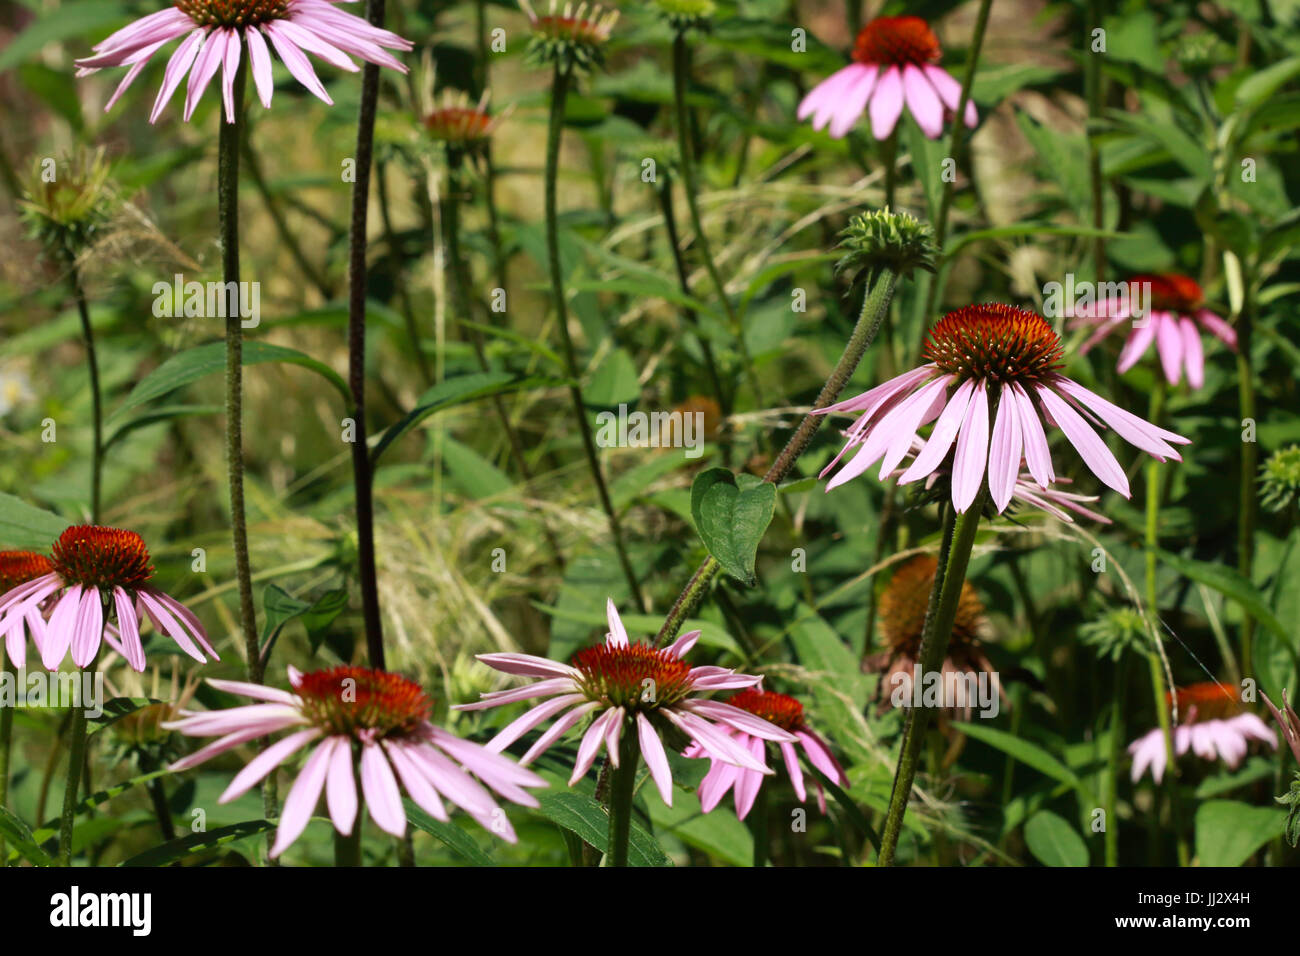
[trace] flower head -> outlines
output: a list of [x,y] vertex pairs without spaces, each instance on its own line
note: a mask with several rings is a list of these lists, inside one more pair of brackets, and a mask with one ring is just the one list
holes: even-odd
[[1082,312],[1074,324],[1097,327],[1079,351],[1081,356],[1127,321],[1132,326],[1118,359],[1117,370],[1123,374],[1134,366],[1154,342],[1165,377],[1171,386],[1178,384],[1185,369],[1188,385],[1199,389],[1204,383],[1204,351],[1201,336],[1202,330],[1221,340],[1231,348],[1236,349],[1236,332],[1218,315],[1205,307],[1203,293],[1198,283],[1189,277],[1176,274],[1144,274],[1131,277],[1124,292]]
[[683,33],[691,29],[706,31],[710,28],[712,18],[716,11],[716,4],[711,0],[654,0],[654,5],[660,14],[676,32]]
[[[954,115],[960,104],[962,86],[937,64],[943,55],[937,38],[925,21],[915,16],[878,17],[862,28],[855,42],[851,64],[834,73],[806,95],[798,107],[797,116],[801,121],[812,115],[814,130],[828,126],[832,138],[842,138],[862,115],[869,109],[872,133],[877,140],[887,139],[894,131],[905,103],[925,135],[933,140],[941,136],[944,120]],[[963,117],[967,126],[974,128],[978,119],[974,103],[968,99]]]
[[[145,659],[139,622],[147,616],[157,631],[171,637],[183,651],[199,662],[206,662],[203,651],[219,660],[198,618],[186,606],[150,584],[154,571],[147,548],[141,536],[129,530],[83,525],[66,528],[52,547],[49,571],[0,595],[0,631],[12,640],[14,631],[26,625],[38,647],[45,667],[56,671],[70,648],[75,666],[84,668],[96,658],[104,639],[138,672],[144,671]],[[49,610],[48,623],[42,619],[42,606]]]
[[[51,572],[52,566],[47,556],[25,551],[1,551],[0,556],[0,595],[7,595],[12,591]],[[44,622],[38,608],[34,607],[22,615],[9,616],[0,614],[0,633],[4,637],[7,656],[13,667],[20,669],[26,665],[26,633],[29,628],[35,638],[44,634]]]
[[904,212],[895,212],[886,209],[870,211],[854,216],[840,235],[839,247],[844,252],[836,264],[835,271],[871,275],[881,268],[889,268],[902,277],[909,277],[915,268],[934,272],[936,251],[932,227]]
[[[1234,770],[1246,754],[1250,740],[1259,740],[1276,749],[1277,741],[1274,733],[1257,715],[1243,710],[1239,700],[1228,690],[1216,682],[1211,681],[1178,688],[1173,695],[1166,694],[1166,707],[1176,698],[1182,721],[1173,731],[1175,754],[1182,757],[1189,749],[1207,761],[1217,759]],[[1131,743],[1128,749],[1133,758],[1131,778],[1135,783],[1150,766],[1155,782],[1161,782],[1166,766],[1167,755],[1162,731],[1158,727]]]
[[292,731],[249,762],[218,799],[222,804],[238,798],[308,744],[314,745],[286,798],[271,855],[278,856],[304,831],[324,791],[331,821],[340,833],[350,836],[358,818],[359,804],[355,778],[360,777],[362,798],[375,823],[386,832],[401,837],[408,826],[400,789],[436,820],[449,820],[443,800],[463,809],[482,826],[515,843],[514,830],[487,788],[517,804],[536,808],[538,801],[522,788],[547,786],[541,778],[497,753],[447,732],[428,721],[433,702],[415,682],[391,672],[346,666],[306,673],[289,668],[290,691],[234,681],[208,680],[212,687],[262,702],[212,712],[186,712],[181,719],[163,725],[188,736],[219,736],[217,740],[172,765],[173,772],[192,768],[217,755],[259,737],[285,730]]
[[[803,773],[795,743],[799,746],[808,762],[837,786],[847,786],[847,777],[824,740],[807,726],[802,704],[794,697],[758,688],[749,688],[734,695],[726,702],[731,706],[751,714],[795,736],[796,742],[778,742],[784,766],[799,802],[806,802],[807,794]],[[709,812],[717,806],[729,791],[733,791],[737,817],[743,820],[752,807],[764,779],[765,774],[712,757],[710,769],[698,788],[703,812]],[[767,741],[738,730],[723,728],[735,741],[761,761],[766,755]],[[684,754],[688,757],[709,757],[707,749],[693,742]],[[826,813],[825,797],[820,781],[813,776],[820,811]]]
[[80,149],[53,171],[43,160],[37,163],[27,180],[24,197],[19,204],[19,212],[32,237],[40,241],[48,253],[64,261],[72,260],[94,243],[111,220],[119,198],[111,182],[111,168],[103,148],[92,151]]
[[1260,503],[1267,510],[1274,512],[1281,512],[1295,507],[1300,501],[1300,446],[1292,445],[1273,453],[1261,467],[1259,480],[1260,484]]
[[1128,497],[1129,485],[1123,469],[1089,422],[1110,426],[1123,439],[1160,460],[1182,460],[1170,443],[1189,443],[1189,439],[1157,427],[1103,399],[1060,373],[1062,351],[1059,337],[1041,316],[1008,305],[986,304],[967,307],[945,315],[931,330],[923,355],[930,361],[858,396],[816,411],[862,413],[846,433],[848,443],[821,474],[832,472],[850,449],[860,450],[828,483],[827,491],[854,478],[880,460],[880,478],[886,477],[911,452],[918,427],[935,422],[923,449],[898,479],[900,485],[925,478],[941,467],[951,450],[952,502],[960,513],[970,508],[986,478],[991,500],[999,514],[1010,504],[1020,475],[1022,459],[1038,488],[1046,491],[1056,479],[1043,422],[1058,426],[1101,482]]
[[546,14],[537,14],[528,0],[519,0],[530,21],[531,37],[527,52],[527,61],[535,65],[553,65],[565,71],[586,72],[602,65],[605,57],[605,47],[620,16],[617,9],[606,10],[598,4],[579,3],[576,8],[567,0],[561,9],[557,0],[551,0]]
[[[881,674],[875,698],[884,710],[898,688],[918,679],[921,644],[928,602],[938,564],[936,556],[925,554],[910,559],[896,570],[880,597],[878,608],[878,626],[883,649],[863,661],[864,672]],[[966,693],[968,686],[967,675],[997,674],[981,648],[979,635],[985,626],[985,610],[973,586],[966,580],[960,593],[947,654],[941,668],[943,686],[953,686],[956,695],[949,713],[960,718],[968,718],[977,701]],[[898,694],[900,706],[911,706],[912,694]],[[1005,696],[999,681],[998,694]]]
[[226,122],[235,123],[234,85],[245,46],[259,99],[269,109],[274,86],[270,46],[275,50],[291,74],[312,93],[328,104],[333,104],[305,53],[309,53],[337,68],[354,73],[360,69],[349,55],[406,73],[406,67],[387,50],[410,51],[413,45],[398,35],[370,24],[364,19],[337,9],[338,0],[177,0],[166,9],[141,18],[95,46],[95,55],[77,60],[78,76],[88,75],[106,67],[126,66],[130,68],[106,105],[106,111],[113,106],[157,52],[171,41],[184,37],[167,64],[162,85],[149,119],[155,122],[188,73],[184,120],[188,122],[209,82],[220,69]]
[[603,747],[616,767],[623,733],[636,733],[641,753],[664,802],[671,806],[672,776],[661,737],[669,735],[697,741],[709,757],[762,774],[771,773],[764,763],[730,736],[737,731],[759,739],[794,742],[796,736],[732,705],[707,699],[704,695],[719,690],[757,686],[762,679],[715,666],[692,667],[682,660],[701,635],[698,630],[683,635],[667,648],[631,641],[611,599],[607,604],[608,632],[605,643],[576,652],[570,665],[531,655],[512,653],[480,654],[479,660],[504,673],[541,679],[524,687],[486,693],[481,701],[458,707],[465,710],[483,709],[543,697],[548,698],[506,726],[486,746],[498,752],[548,720],[557,718],[520,760],[527,766],[587,716],[594,718],[582,737],[570,785],[585,775]]
[[445,91],[440,105],[425,113],[422,122],[431,137],[454,148],[467,149],[484,144],[496,129],[500,119],[488,111],[488,95],[486,91],[476,105],[464,92],[455,94]]

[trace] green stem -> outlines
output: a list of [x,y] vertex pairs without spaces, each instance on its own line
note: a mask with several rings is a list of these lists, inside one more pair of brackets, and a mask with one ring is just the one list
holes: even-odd
[[769,799],[767,786],[760,786],[748,820],[753,842],[752,866],[762,868],[767,865],[770,855],[769,820]]
[[[966,64],[958,106],[952,121],[947,154],[955,162],[965,138],[966,130],[964,119],[990,13],[991,0],[981,0]],[[948,222],[955,186],[954,179],[947,179],[944,183],[938,214],[934,223],[935,245],[939,252],[939,261],[943,261]],[[918,354],[940,293],[940,281],[943,274],[941,266],[935,272],[927,286],[924,309],[921,316],[919,336],[917,346]]]
[[102,397],[95,341],[86,298],[77,266],[74,261],[70,268],[70,279],[80,318],[87,357],[92,401],[93,433],[91,489],[91,523],[96,525],[100,523],[103,449],[102,416]]
[[[374,536],[373,473],[367,439],[365,390],[367,245],[368,206],[372,165],[375,118],[380,79],[378,66],[369,62],[364,68],[357,130],[355,182],[353,187],[349,241],[349,383],[355,432],[351,447],[358,536],[358,569],[369,665],[376,669],[384,669],[386,665],[378,591]],[[383,27],[386,0],[367,0],[367,20],[372,26]]]
[[[892,269],[882,268],[873,276],[867,277],[862,306],[857,321],[843,352],[810,410],[774,461],[763,481],[777,485],[787,476],[822,424],[826,416],[812,413],[834,403],[852,376],[866,351],[870,348],[888,311],[897,283],[897,275]],[[718,562],[710,555],[700,565],[674,603],[656,638],[656,646],[663,646],[674,639],[682,624],[702,600],[719,569]]]
[[724,310],[742,360],[745,375],[757,406],[761,408],[766,406],[753,365],[739,317],[729,297],[713,256],[707,234],[704,230],[698,206],[699,185],[694,160],[686,98],[689,79],[689,49],[684,32],[678,31],[674,38],[673,51],[674,98],[680,159],[688,208],[698,248],[706,270]]
[[[87,731],[87,715],[86,706],[89,702],[82,700],[82,706],[73,709],[71,725],[69,729],[70,743],[68,766],[59,831],[59,859],[62,866],[71,866],[73,832],[86,753]],[[77,676],[81,679],[81,686],[86,687],[83,675],[94,675],[97,662],[91,661]]]
[[[1093,134],[1093,124],[1100,120],[1104,98],[1100,55],[1090,50],[1085,61],[1085,91],[1088,108],[1087,142],[1093,227],[1099,231],[1104,229],[1105,221],[1104,181],[1101,168],[1100,151]],[[1099,283],[1104,278],[1105,262],[1105,239],[1099,235],[1093,239],[1094,280]],[[1102,16],[1102,0],[1087,0],[1087,14],[1089,37],[1092,30],[1101,26]]]
[[609,832],[607,866],[626,867],[627,863],[636,775],[640,753],[636,728],[633,722],[625,720],[619,744],[619,767],[612,768],[609,801]]
[[[1238,515],[1238,571],[1248,583],[1253,580],[1254,550],[1254,535],[1257,516],[1257,496],[1258,444],[1253,440],[1242,442]],[[1251,355],[1253,336],[1253,307],[1250,275],[1243,275],[1244,301],[1236,322],[1237,340],[1237,362],[1240,415],[1242,421],[1256,422],[1256,397]],[[1243,616],[1241,631],[1240,664],[1242,676],[1253,676],[1253,638],[1256,620],[1248,613]]]
[[[940,557],[943,575],[936,574],[927,610],[918,657],[922,676],[939,671],[949,645],[958,605],[987,492],[986,486],[982,486],[973,503],[964,513],[957,515],[949,504],[945,518],[943,540],[946,546]],[[892,866],[918,764],[918,760],[931,714],[929,708],[913,706],[908,708],[894,781],[886,816],[878,862],[880,866]]]
[[548,132],[545,173],[545,206],[546,236],[551,284],[570,382],[568,388],[588,463],[603,509],[606,514],[618,559],[636,606],[643,611],[646,607],[640,586],[625,548],[620,522],[612,502],[600,464],[579,383],[580,374],[575,347],[568,326],[568,312],[561,267],[558,234],[557,190],[559,155],[564,123],[565,107],[571,76],[569,70],[557,64],[554,71]]
[[1124,653],[1116,663],[1109,724],[1110,742],[1106,780],[1105,807],[1106,829],[1104,843],[1105,866],[1114,867],[1119,865],[1118,815],[1118,785],[1124,733],[1124,707],[1126,699],[1125,688],[1128,669],[1128,655]]
[[[249,681],[261,684],[263,670],[259,652],[252,588],[244,494],[244,466],[242,446],[242,320],[237,312],[226,317],[226,449],[233,545],[239,596],[239,616],[244,638]],[[228,123],[220,116],[218,175],[219,226],[221,238],[224,282],[238,284],[240,280],[238,190],[240,154],[239,141],[243,131],[243,103],[246,80],[245,66],[242,60],[234,83],[235,123]]]

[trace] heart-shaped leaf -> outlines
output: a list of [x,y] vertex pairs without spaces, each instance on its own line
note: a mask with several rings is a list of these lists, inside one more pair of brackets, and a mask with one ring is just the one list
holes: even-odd
[[756,584],[755,564],[758,545],[772,519],[777,491],[776,487],[751,475],[735,476],[728,468],[710,468],[697,476],[692,486],[691,509],[697,530],[709,552],[727,573],[749,586]]

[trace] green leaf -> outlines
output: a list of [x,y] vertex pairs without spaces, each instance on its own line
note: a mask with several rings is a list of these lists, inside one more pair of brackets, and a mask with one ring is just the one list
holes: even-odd
[[1039,811],[1027,821],[1024,827],[1024,836],[1029,851],[1039,862],[1052,867],[1086,867],[1089,859],[1087,847],[1082,837],[1065,819],[1049,811]]
[[1213,800],[1201,804],[1195,815],[1195,836],[1196,854],[1202,867],[1239,867],[1269,841],[1282,833],[1286,814],[1284,810],[1268,807],[1259,807],[1237,801]]
[[266,820],[252,820],[231,825],[208,832],[193,834],[186,837],[164,843],[124,861],[118,865],[125,867],[153,867],[164,866],[190,855],[209,851],[243,838],[259,835],[275,828],[277,824]]
[[55,514],[35,507],[11,495],[0,493],[0,548],[46,552],[71,522]]
[[550,386],[563,383],[558,380],[537,376],[521,378],[507,372],[479,372],[447,379],[430,388],[417,400],[416,407],[384,432],[372,451],[372,461],[376,462],[391,444],[428,416],[444,409],[493,395],[507,393],[528,388]]
[[[172,356],[138,383],[121,406],[109,417],[111,422],[124,412],[219,371],[225,371],[226,347],[224,342],[214,342],[188,349]],[[258,342],[244,342],[242,357],[245,366],[270,362],[280,362],[297,365],[315,371],[333,385],[343,398],[347,407],[351,406],[351,395],[347,383],[332,368],[294,349]]]
[[101,706],[102,714],[97,717],[88,719],[92,726],[87,733],[93,734],[98,732],[127,716],[141,709],[164,702],[146,697],[117,697],[109,700]]
[[212,405],[169,405],[156,407],[129,419],[116,428],[105,440],[103,448],[107,449],[133,431],[151,425],[183,417],[220,414],[223,410],[222,406]]
[[1200,582],[1238,603],[1246,613],[1281,639],[1294,655],[1296,650],[1295,639],[1287,630],[1268,607],[1260,591],[1234,568],[1186,558],[1172,553],[1157,549],[1160,560],[1184,576]]
[[1254,107],[1269,99],[1281,86],[1300,75],[1300,56],[1293,56],[1271,65],[1252,74],[1237,87],[1235,98],[1238,106]]
[[583,389],[583,402],[588,408],[599,409],[615,408],[622,404],[634,404],[640,398],[641,388],[635,364],[629,353],[625,349],[617,348],[612,350],[595,370],[589,382]]
[[[574,833],[587,843],[604,853],[608,848],[609,815],[594,799],[573,791],[540,793],[538,813],[559,826]],[[653,837],[634,819],[631,825],[627,863],[632,866],[651,867],[672,866],[671,862]]]
[[1064,764],[1040,747],[1004,731],[974,723],[953,723],[953,728],[965,733],[971,737],[997,749],[1054,780],[1066,784],[1080,792],[1086,802],[1095,802],[1080,779]]
[[[164,768],[139,775],[99,791],[79,801],[74,810],[74,815],[79,816],[86,813],[135,787],[161,777],[168,775],[172,772]],[[47,821],[34,835],[35,839],[42,843],[51,838],[59,831],[60,819],[56,817]]]
[[494,860],[483,851],[465,831],[452,823],[436,820],[408,798],[403,801],[408,819],[417,828],[429,834],[444,844],[458,856],[471,866],[489,867],[497,865]]
[[268,585],[263,597],[264,621],[261,638],[264,646],[277,635],[288,621],[300,618],[310,637],[314,637],[326,629],[347,607],[348,596],[346,589],[331,589],[310,603],[294,597],[278,585]]
[[758,546],[773,516],[777,491],[775,486],[748,475],[736,476],[728,469],[719,467],[709,469],[698,475],[692,485],[691,510],[699,534],[709,552],[729,575],[752,587],[756,583],[755,566]]
[[38,844],[29,828],[17,817],[6,808],[0,806],[0,834],[12,850],[16,851],[19,856],[38,867],[47,867],[53,865],[51,858]]
[[668,807],[654,795],[646,801],[648,813],[657,831],[675,836],[684,843],[734,866],[751,866],[753,859],[753,843],[752,836],[747,826],[725,810],[704,814],[696,794],[674,790],[674,807]]

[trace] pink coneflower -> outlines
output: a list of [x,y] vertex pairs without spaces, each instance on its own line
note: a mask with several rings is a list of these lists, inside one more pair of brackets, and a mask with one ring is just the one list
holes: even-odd
[[[794,735],[807,761],[837,786],[847,786],[847,778],[825,741],[806,725],[802,704],[791,696],[750,687],[729,698],[728,704],[758,717]],[[713,758],[710,768],[700,785],[698,794],[704,813],[713,810],[729,791],[734,791],[734,800],[738,818],[743,820],[751,809],[764,779],[764,774]],[[779,746],[784,764],[797,798],[803,803],[807,798],[804,776],[794,742],[779,742]],[[767,741],[737,730],[726,730],[735,741],[760,761],[766,756]],[[691,758],[711,756],[706,749],[694,741],[683,755]],[[826,813],[825,797],[820,781],[813,777],[819,809]]]
[[[905,103],[925,135],[932,140],[940,136],[945,118],[953,116],[959,105],[962,86],[937,64],[943,54],[937,38],[926,22],[917,16],[877,17],[860,30],[852,55],[854,62],[831,75],[803,98],[796,115],[801,121],[812,114],[814,129],[820,130],[829,123],[829,134],[841,139],[865,111],[869,109],[872,133],[880,141],[892,135]],[[966,126],[974,128],[978,120],[974,103],[968,100],[965,111]]]
[[836,467],[846,452],[861,445],[859,452],[828,482],[827,491],[856,477],[879,460],[883,479],[908,455],[919,426],[936,423],[923,450],[899,478],[900,485],[925,478],[941,466],[953,445],[951,496],[956,511],[963,512],[974,502],[986,475],[991,498],[999,514],[1010,504],[1023,460],[1038,487],[1045,490],[1056,480],[1043,422],[1059,427],[1090,469],[1106,485],[1128,497],[1130,488],[1124,470],[1088,422],[1110,426],[1125,440],[1160,460],[1182,460],[1168,442],[1186,443],[1190,440],[1151,424],[1096,395],[1060,373],[1061,343],[1051,326],[1038,314],[1002,304],[968,306],[944,316],[932,329],[922,356],[930,361],[856,397],[816,412],[861,412],[861,416],[846,433],[848,442],[822,473],[823,477]]
[[[16,669],[24,669],[26,661],[26,634],[30,631],[39,652],[45,629],[45,621],[38,604],[27,609],[24,614],[9,616],[0,614],[0,634],[4,637],[5,650],[10,664]],[[5,595],[22,585],[47,575],[52,572],[52,564],[46,556],[26,551],[0,551],[0,595]],[[0,598],[0,608],[5,603]]]
[[[1131,322],[1132,326],[1118,360],[1117,371],[1125,373],[1155,344],[1166,380],[1172,385],[1178,385],[1185,368],[1188,384],[1198,389],[1204,385],[1204,350],[1200,335],[1203,329],[1236,350],[1236,331],[1217,314],[1204,307],[1204,296],[1198,283],[1186,276],[1174,274],[1136,275],[1129,280],[1130,293],[1090,311],[1101,315],[1085,315],[1075,322],[1075,326],[1101,324],[1079,350],[1083,355],[1123,323]],[[1139,291],[1145,284],[1150,286],[1149,312],[1145,317],[1139,316],[1133,305],[1142,301]]]
[[698,742],[710,757],[765,775],[773,771],[732,738],[732,731],[775,742],[795,742],[797,737],[742,709],[701,696],[714,691],[756,686],[763,679],[715,666],[690,667],[682,659],[700,637],[700,631],[688,632],[664,650],[647,643],[631,642],[611,599],[607,605],[609,630],[605,643],[578,651],[568,665],[537,656],[513,653],[482,654],[477,658],[500,672],[542,679],[521,688],[485,693],[481,701],[456,708],[466,710],[483,709],[541,697],[549,698],[504,727],[486,746],[498,752],[547,720],[558,718],[524,755],[520,764],[529,764],[587,716],[595,716],[580,743],[570,786],[587,773],[603,746],[615,768],[618,764],[621,734],[636,732],[641,751],[664,803],[671,806],[672,779],[661,736],[678,732]]
[[234,82],[241,63],[242,49],[246,44],[254,81],[263,106],[270,108],[274,84],[268,41],[293,76],[324,103],[333,103],[305,54],[310,53],[333,66],[353,73],[360,69],[347,54],[406,73],[406,68],[386,50],[410,51],[414,45],[394,33],[370,25],[366,20],[338,9],[335,4],[345,0],[178,0],[167,8],[139,19],[93,47],[96,55],[76,60],[80,77],[107,67],[127,66],[131,67],[104,108],[108,110],[114,105],[158,50],[173,40],[185,36],[166,66],[163,84],[150,115],[150,123],[155,122],[188,72],[184,120],[188,123],[201,95],[219,68],[223,71],[222,85],[226,122],[235,123]]
[[[1178,706],[1184,720],[1174,730],[1174,746],[1176,755],[1181,756],[1190,749],[1205,760],[1218,759],[1231,769],[1235,769],[1246,754],[1251,739],[1263,741],[1276,750],[1277,742],[1274,732],[1256,715],[1242,710],[1240,704],[1227,689],[1214,682],[1204,682],[1177,689]],[[1163,733],[1159,727],[1130,743],[1128,750],[1133,758],[1132,779],[1135,783],[1150,766],[1155,783],[1160,783],[1166,768],[1167,755]],[[1171,695],[1166,694],[1166,707]]]
[[358,818],[359,804],[355,779],[359,774],[365,805],[378,827],[395,836],[405,835],[407,822],[398,781],[416,804],[441,822],[449,819],[444,800],[465,810],[476,822],[512,843],[518,840],[508,819],[484,785],[506,799],[529,808],[539,804],[523,787],[546,787],[545,781],[512,761],[428,722],[433,703],[418,684],[395,673],[345,666],[308,673],[287,669],[292,692],[242,682],[208,680],[214,688],[265,702],[213,712],[190,713],[163,726],[189,736],[216,736],[220,738],[170,766],[173,771],[187,770],[239,745],[282,730],[294,731],[264,750],[239,772],[219,798],[221,804],[238,798],[302,748],[315,742],[285,800],[271,856],[279,856],[305,829],[324,791],[331,821],[341,834],[350,836]]
[[[183,604],[148,583],[155,572],[142,537],[132,531],[96,526],[73,526],[66,529],[52,547],[50,572],[0,595],[0,633],[8,634],[26,620],[38,645],[45,668],[56,671],[70,647],[75,666],[84,668],[94,660],[105,638],[138,673],[145,669],[145,656],[140,634],[140,621],[147,616],[158,631],[173,639],[186,654],[201,662],[207,662],[200,648],[219,661],[198,618]],[[48,601],[51,609],[42,635],[32,616]],[[105,633],[111,619],[116,625],[117,637]]]

